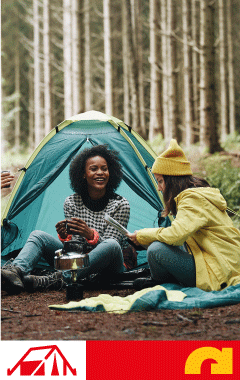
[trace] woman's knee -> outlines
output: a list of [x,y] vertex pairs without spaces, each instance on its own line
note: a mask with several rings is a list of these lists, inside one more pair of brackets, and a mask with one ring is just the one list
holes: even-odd
[[156,254],[157,255],[159,259],[161,255],[164,250],[164,243],[158,241],[154,241],[148,248],[147,253],[147,257],[148,261],[153,259],[156,258]]
[[121,250],[121,247],[118,241],[114,239],[110,238],[105,240],[101,243],[108,247],[115,250]]

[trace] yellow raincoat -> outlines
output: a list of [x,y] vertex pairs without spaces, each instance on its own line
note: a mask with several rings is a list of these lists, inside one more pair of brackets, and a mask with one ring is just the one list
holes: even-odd
[[177,207],[177,215],[171,226],[166,228],[146,228],[137,232],[137,239],[140,244],[145,245],[149,245],[154,241],[159,241],[167,244],[176,246],[181,245],[186,242],[189,253],[193,254],[195,260],[196,270],[196,286],[206,291],[220,290],[227,286],[234,285],[240,283],[240,231],[234,227],[232,222],[226,212],[227,205],[225,200],[218,189],[207,187],[200,188],[190,188],[180,193],[175,199]]

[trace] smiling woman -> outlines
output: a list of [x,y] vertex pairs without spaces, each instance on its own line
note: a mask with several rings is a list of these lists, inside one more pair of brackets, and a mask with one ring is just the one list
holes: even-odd
[[104,218],[105,212],[127,228],[130,212],[130,207],[127,200],[115,192],[120,184],[122,177],[122,171],[117,152],[109,150],[105,145],[99,145],[85,150],[73,159],[70,166],[70,183],[74,193],[67,198],[64,203],[64,211],[65,219],[60,221],[56,225],[59,240],[42,231],[32,231],[24,247],[14,261],[5,265],[1,270],[2,288],[10,293],[15,293],[23,290],[26,283],[32,290],[53,286],[57,287],[62,284],[62,277],[67,279],[67,272],[56,272],[43,280],[43,276],[28,275],[42,257],[53,267],[55,251],[62,248],[65,241],[89,255],[90,266],[81,271],[81,279],[92,273],[102,273],[106,276],[110,277],[125,271],[122,249],[128,247],[128,241],[115,228],[107,224]]

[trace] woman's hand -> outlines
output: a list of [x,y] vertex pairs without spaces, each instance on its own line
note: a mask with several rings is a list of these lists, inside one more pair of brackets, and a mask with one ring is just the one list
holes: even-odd
[[66,239],[68,235],[66,227],[66,220],[62,220],[64,221],[59,221],[55,226],[56,230],[58,234],[61,238],[62,239]]
[[88,240],[92,240],[94,237],[94,233],[92,229],[88,227],[88,225],[82,219],[75,217],[73,217],[69,220],[67,220],[67,223],[70,235],[71,234],[75,234],[80,235]]
[[140,245],[140,244],[137,240],[137,232],[139,231],[134,231],[134,233],[131,233],[127,234],[127,237],[136,245]]

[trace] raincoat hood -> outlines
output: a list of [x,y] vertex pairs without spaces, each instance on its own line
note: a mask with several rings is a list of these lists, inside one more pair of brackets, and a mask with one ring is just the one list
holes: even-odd
[[225,200],[218,189],[209,187],[201,187],[199,188],[194,188],[188,189],[180,193],[175,199],[176,203],[178,204],[178,203],[182,198],[185,194],[186,196],[188,192],[194,192],[198,194],[199,196],[203,197],[215,206],[221,211],[225,211],[227,208],[227,204]]

